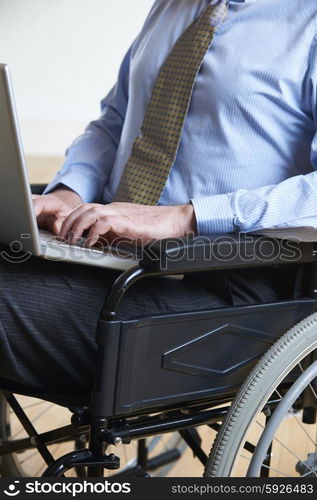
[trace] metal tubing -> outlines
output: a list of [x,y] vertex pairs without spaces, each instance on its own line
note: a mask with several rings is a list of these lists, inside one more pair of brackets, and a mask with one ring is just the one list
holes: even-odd
[[[88,431],[88,427],[86,426],[79,428],[69,425],[61,428],[50,431],[44,433],[38,434],[39,438],[46,446],[48,445],[66,442],[68,442],[74,439],[74,437],[82,432]],[[9,441],[4,441],[0,446],[0,457],[9,454],[16,452],[23,451],[34,448],[33,435],[32,437],[11,440]]]
[[228,411],[228,407],[219,409],[200,412],[199,414],[187,415],[168,417],[164,420],[156,417],[149,417],[147,422],[132,424],[122,428],[104,429],[101,430],[101,436],[107,443],[112,444],[112,441],[117,437],[124,439],[141,439],[149,436],[181,430],[201,425],[213,423],[222,420]]
[[186,443],[192,451],[194,456],[196,456],[205,467],[207,460],[207,458],[208,458],[206,453],[205,453],[201,447],[201,440],[199,435],[195,428],[193,429],[188,429],[182,430],[181,429],[180,434]]
[[74,451],[67,454],[61,457],[48,467],[42,476],[43,477],[61,477],[64,473],[72,468],[77,467],[88,466],[88,468],[93,466],[96,467],[106,468],[112,470],[119,468],[119,462],[118,458],[113,455],[100,457],[95,457],[92,452],[88,449],[81,449],[83,450]]
[[122,273],[117,279],[111,289],[107,297],[103,307],[101,315],[101,319],[106,320],[110,320],[115,321],[117,318],[117,311],[121,301],[124,295],[129,288],[135,283],[139,280],[146,276],[156,276],[162,273],[148,271],[144,268],[140,266],[136,266]]
[[147,470],[148,453],[148,449],[146,443],[146,439],[144,438],[138,441],[137,463],[142,469]]
[[168,270],[152,271],[138,265],[129,269],[121,274],[114,283],[107,297],[102,310],[101,319],[115,321],[117,318],[117,310],[124,295],[129,288],[138,281],[144,278],[176,274],[183,274],[183,271],[176,270],[174,271]]
[[121,478],[142,477],[146,477],[148,476],[147,472],[157,470],[157,469],[174,462],[181,458],[181,452],[176,448],[174,448],[155,456],[147,461],[147,465],[146,470],[139,465],[132,466],[125,469],[120,472],[116,473],[111,476],[112,479]]
[[248,469],[247,477],[258,477],[260,473],[262,463],[268,449],[275,433],[283,417],[289,410],[294,402],[307,386],[317,375],[317,361],[315,361],[309,368],[304,371],[281,400],[274,412],[265,428],[257,445]]
[[[106,419],[102,418],[95,417],[91,417],[91,425],[90,434],[89,449],[94,457],[100,457],[101,460],[104,455],[106,447],[104,443],[99,439],[100,433],[106,425]],[[103,466],[93,464],[93,465],[88,467],[88,477],[103,477],[103,473],[104,471]]]
[[40,454],[47,465],[51,464],[55,461],[53,457],[37,432],[13,394],[3,391],[3,394],[17,417],[25,430],[29,436],[33,441],[33,446],[37,448]]
[[176,448],[174,448],[160,454],[148,460],[147,464],[146,471],[154,471],[159,468],[174,462],[180,459],[181,455],[181,452]]

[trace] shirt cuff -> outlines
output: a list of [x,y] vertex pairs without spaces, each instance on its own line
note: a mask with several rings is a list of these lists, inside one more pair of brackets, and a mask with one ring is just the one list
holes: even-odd
[[194,208],[196,219],[198,235],[207,235],[231,233],[235,231],[234,216],[230,201],[230,197],[226,194],[220,194],[222,195],[217,195],[192,199],[191,202]]
[[87,180],[87,176],[78,171],[76,172],[71,172],[60,175],[58,173],[51,183],[49,183],[45,190],[43,194],[47,194],[53,190],[60,185],[63,185],[73,190],[80,196],[84,203],[88,203],[95,202],[98,200],[100,192],[100,182],[96,179],[91,176]]

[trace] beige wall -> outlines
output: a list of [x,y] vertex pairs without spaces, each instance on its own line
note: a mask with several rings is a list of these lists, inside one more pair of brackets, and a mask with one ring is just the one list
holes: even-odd
[[141,27],[154,0],[71,0],[0,0],[0,62],[7,62],[11,68],[20,125],[26,154],[33,157],[61,157],[69,143],[82,131],[84,126],[99,114],[99,102],[112,86],[115,80],[120,62],[125,52]]

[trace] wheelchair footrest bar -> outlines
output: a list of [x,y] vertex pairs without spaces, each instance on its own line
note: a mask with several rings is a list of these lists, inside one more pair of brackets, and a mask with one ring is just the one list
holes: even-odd
[[137,465],[129,467],[128,467],[123,470],[120,472],[111,475],[111,479],[137,478],[140,477],[144,478],[145,477],[150,477],[150,476],[141,466]]
[[146,471],[154,471],[159,468],[166,465],[174,462],[178,460],[181,456],[181,452],[176,448],[174,448],[158,455],[148,460],[147,464]]
[[120,459],[113,454],[103,456],[99,457],[94,456],[92,452],[86,449],[71,452],[61,457],[48,467],[44,473],[42,477],[59,477],[71,468],[85,466],[96,466],[105,468],[111,470],[118,469],[120,466]]
[[126,468],[120,472],[114,474],[110,477],[119,479],[120,478],[145,477],[149,477],[148,471],[154,471],[164,466],[174,462],[178,460],[182,456],[180,451],[176,448],[174,448],[149,459],[148,459],[146,467],[142,467],[141,465],[136,465]]

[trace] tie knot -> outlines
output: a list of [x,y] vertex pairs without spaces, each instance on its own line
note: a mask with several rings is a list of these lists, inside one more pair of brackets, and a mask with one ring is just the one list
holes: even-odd
[[217,0],[211,4],[209,8],[210,10],[210,20],[211,24],[214,28],[218,28],[221,25],[225,18],[227,10],[227,0]]

